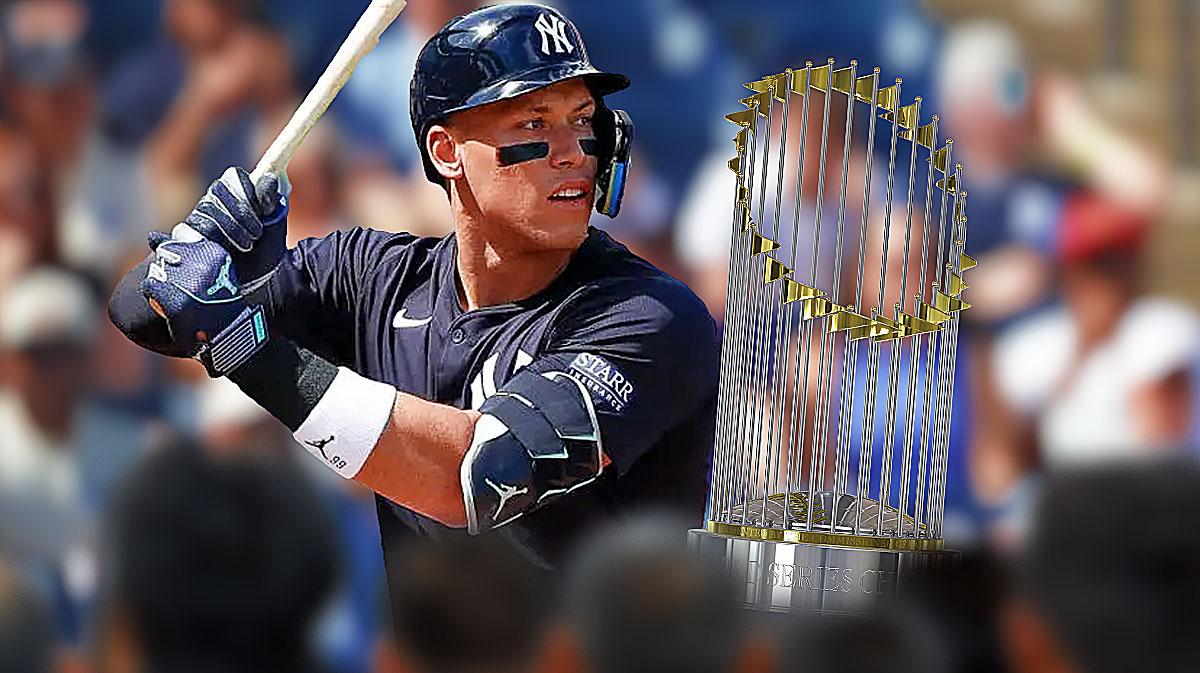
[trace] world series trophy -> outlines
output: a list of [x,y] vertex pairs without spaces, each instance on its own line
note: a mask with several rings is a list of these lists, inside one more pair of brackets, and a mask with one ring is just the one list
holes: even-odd
[[[967,222],[961,164],[953,163],[953,140],[939,140],[937,114],[923,122],[921,97],[902,105],[900,78],[885,86],[878,68],[860,77],[856,61],[839,70],[831,59],[825,65],[785,71],[745,85],[752,93],[740,101],[746,108],[725,117],[738,126],[730,168],[736,178],[715,441],[704,528],[688,533],[693,551],[724,563],[747,606],[778,611],[870,612],[890,600],[916,576],[953,562],[958,553],[943,548],[942,532],[959,312],[966,309],[962,273],[976,264],[964,251]],[[886,179],[872,163],[887,150]]]

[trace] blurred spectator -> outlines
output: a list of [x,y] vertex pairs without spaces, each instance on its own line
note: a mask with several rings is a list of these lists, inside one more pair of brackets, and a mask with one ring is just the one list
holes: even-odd
[[155,207],[154,222],[177,222],[190,209],[205,184],[230,165],[253,166],[256,160],[255,131],[262,125],[278,131],[294,109],[292,71],[287,49],[280,36],[257,21],[259,9],[257,0],[166,0],[162,16],[168,36],[129,55],[107,83],[104,99],[103,121],[110,136],[132,147],[145,142],[145,160]]
[[981,261],[971,277],[973,309],[967,319],[990,322],[1005,320],[1046,300],[1051,291],[1049,262],[1066,187],[1035,169],[1035,162],[1046,158],[1037,154],[1046,132],[1038,125],[1035,74],[1028,69],[1024,48],[1016,34],[1006,26],[991,21],[960,24],[947,31],[938,63],[937,82],[940,117],[939,137],[953,139],[953,161],[964,165],[964,181],[969,191],[967,251]]
[[714,139],[726,137],[728,123],[721,118],[729,104],[744,95],[740,84],[753,78],[719,31],[721,24],[690,0],[611,0],[605,3],[575,0],[560,0],[552,3],[569,16],[586,38],[590,58],[606,70],[627,75],[634,85],[609,100],[611,106],[628,111],[636,125],[635,146],[642,155],[633,172],[648,170],[662,184],[670,208],[674,210]]
[[44,171],[40,170],[34,143],[28,136],[10,124],[0,123],[0,292],[25,271],[36,264],[49,262],[56,257],[56,238],[50,205],[49,183]]
[[87,392],[96,320],[95,298],[78,278],[64,271],[40,267],[17,280],[0,299],[0,360],[3,376],[0,392],[0,426],[6,430],[0,457],[0,548],[47,599],[62,607],[59,619],[67,635],[76,634],[78,610],[91,593],[89,540],[95,516],[118,481],[149,440],[143,423],[96,403]]
[[[318,125],[308,135],[289,163],[288,177],[293,189],[289,202],[287,225],[287,244],[291,247],[304,238],[325,236],[335,231],[349,226],[344,197],[346,182],[344,153],[341,146],[341,139],[336,133],[336,127],[329,125]],[[271,139],[264,139],[265,144]]]
[[51,673],[54,649],[54,631],[50,612],[36,594],[30,590],[18,577],[0,563],[0,670],[13,673]]
[[[1095,194],[1081,194],[1067,202],[1057,246],[1062,272],[1063,304],[1019,323],[997,337],[991,368],[1003,403],[1018,422],[1008,426],[1007,441],[979,445],[979,462],[994,476],[1019,473],[1030,456],[1053,468],[1170,450],[1187,441],[1192,427],[1193,364],[1200,348],[1200,323],[1191,310],[1173,301],[1143,295],[1144,245],[1150,222]],[[1021,435],[1021,423],[1030,430]]]
[[[82,47],[90,16],[83,0],[20,0],[3,7],[4,43],[8,66],[2,77],[5,113],[14,132],[23,139],[0,151],[13,154],[14,163],[29,146],[35,157],[26,195],[13,201],[19,210],[22,199],[35,198],[36,208],[24,212],[26,239],[14,249],[33,248],[35,261],[64,260],[81,269],[103,273],[110,269],[128,243],[130,229],[140,236],[147,230],[144,190],[133,154],[122,151],[98,130],[96,122],[96,88],[93,73]],[[32,168],[21,165],[23,176]]]
[[453,535],[441,540],[415,539],[399,548],[401,553],[390,557],[387,573],[401,671],[419,673],[517,673],[534,670],[545,634],[550,574],[534,567],[509,544],[488,536]]
[[338,559],[333,550],[333,526],[319,506],[316,494],[284,463],[260,455],[216,458],[192,446],[177,446],[158,452],[140,467],[122,491],[108,521],[104,546],[102,597],[95,658],[99,673],[146,673],[163,671],[298,672],[317,670],[313,663],[311,627],[337,576]]
[[0,127],[0,235],[0,288],[16,274],[33,265],[57,261],[59,233],[54,226],[60,210],[57,198],[60,178],[74,167],[91,109],[89,83],[79,47],[87,21],[86,9],[73,0],[16,0],[0,7]]
[[741,659],[748,656],[739,616],[734,607],[733,592],[720,568],[708,564],[687,552],[685,537],[689,522],[670,518],[649,518],[623,522],[598,532],[578,549],[578,557],[568,574],[562,598],[566,614],[566,625],[576,662],[564,669],[592,673],[723,673],[736,670]]
[[1012,599],[1005,620],[1005,634],[1013,669],[1019,673],[1125,673],[1129,671],[1193,671],[1200,653],[1200,613],[1194,608],[1200,598],[1200,527],[1194,514],[1200,506],[1200,469],[1191,461],[1167,460],[1134,465],[1116,464],[1051,475],[1034,512],[1033,527],[1019,560],[1020,592]]
[[395,24],[382,34],[378,46],[362,59],[332,107],[356,154],[362,155],[360,159],[375,158],[383,161],[394,170],[406,175],[422,171],[418,149],[409,114],[410,93],[408,84],[411,80],[419,51],[432,35],[450,20],[484,4],[477,0],[446,0],[439,2],[414,3],[406,8]]
[[39,156],[55,174],[78,159],[78,152],[92,115],[92,90],[82,50],[82,44],[88,21],[87,9],[80,0],[16,0],[3,7],[3,43],[5,48],[4,93],[5,112],[35,143]]
[[642,157],[635,149],[633,162],[638,167],[630,172],[620,211],[616,218],[598,217],[593,218],[593,225],[604,230],[639,256],[677,278],[687,281],[686,271],[678,264],[672,241],[671,197],[667,186],[646,162],[641,161]]

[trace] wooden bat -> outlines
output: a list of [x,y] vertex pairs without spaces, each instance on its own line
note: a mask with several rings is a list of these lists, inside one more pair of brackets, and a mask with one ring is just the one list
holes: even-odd
[[[283,176],[293,155],[309,132],[350,77],[359,61],[376,46],[383,31],[391,24],[406,5],[406,0],[372,0],[344,41],[314,86],[308,93],[288,122],[266,151],[250,174],[252,182],[257,185],[268,172]],[[200,234],[182,222],[172,230],[172,237],[178,240],[199,240]]]
[[[309,132],[350,77],[360,60],[377,45],[382,32],[391,24],[406,5],[406,0],[372,0],[360,17],[314,86],[305,97],[286,125],[266,151],[250,174],[252,182],[257,186],[266,174],[272,173],[283,176],[293,155]],[[201,234],[185,223],[179,223],[172,230],[172,238],[182,241],[193,241],[202,239]],[[152,299],[148,302],[154,312],[165,318],[165,313],[160,305]]]
[[377,45],[381,34],[394,20],[406,5],[405,0],[372,0],[327,67],[284,128],[264,154],[250,175],[255,185],[267,172],[283,174],[292,156],[310,130],[348,80],[359,61]]

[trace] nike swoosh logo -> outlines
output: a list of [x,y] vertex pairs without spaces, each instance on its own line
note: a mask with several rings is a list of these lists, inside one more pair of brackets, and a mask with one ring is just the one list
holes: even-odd
[[393,327],[398,329],[403,328],[420,327],[428,324],[432,321],[432,316],[421,319],[413,319],[406,316],[406,309],[402,308],[395,316],[392,323]]

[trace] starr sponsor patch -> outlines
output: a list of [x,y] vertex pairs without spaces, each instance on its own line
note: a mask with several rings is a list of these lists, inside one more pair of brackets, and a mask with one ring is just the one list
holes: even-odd
[[578,354],[570,364],[568,372],[583,384],[591,392],[594,402],[605,402],[616,412],[620,413],[629,404],[634,393],[634,386],[618,368],[604,358],[586,352]]

